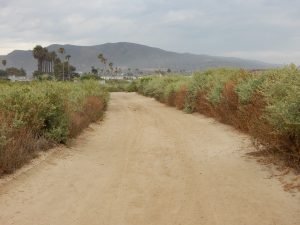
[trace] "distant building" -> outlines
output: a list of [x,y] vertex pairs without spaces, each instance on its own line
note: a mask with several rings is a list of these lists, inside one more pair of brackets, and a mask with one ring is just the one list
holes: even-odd
[[19,82],[23,82],[30,81],[30,80],[27,76],[23,76],[9,75],[8,78],[11,82],[17,82],[15,81]]
[[134,76],[128,76],[124,75],[122,76],[101,76],[102,79],[107,80],[133,80],[138,78]]

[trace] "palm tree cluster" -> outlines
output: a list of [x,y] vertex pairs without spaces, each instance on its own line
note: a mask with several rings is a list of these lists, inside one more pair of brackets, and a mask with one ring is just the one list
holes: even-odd
[[[105,74],[114,74],[121,73],[121,68],[115,67],[116,68],[112,67],[115,65],[111,62],[109,62],[107,66],[108,59],[104,57],[103,53],[100,53],[98,56],[98,58],[100,62],[100,63],[104,65],[104,69],[101,69],[100,71]],[[107,67],[108,65],[108,69]]]
[[33,52],[33,56],[38,62],[38,69],[36,72],[37,75],[48,74],[64,80],[66,79],[65,74],[65,66],[67,69],[67,73],[69,81],[71,78],[71,71],[75,71],[75,67],[69,64],[69,61],[71,57],[71,55],[66,55],[65,57],[65,49],[61,47],[57,50],[58,53],[62,55],[62,60],[58,57],[55,51],[53,51],[49,52],[47,48],[43,48],[42,46],[38,45],[34,47]]
[[56,53],[54,51],[50,52],[46,49],[48,48],[43,48],[42,46],[38,45],[33,49],[33,56],[38,62],[38,72],[42,74],[43,73],[52,74],[54,71],[54,62],[57,57]]

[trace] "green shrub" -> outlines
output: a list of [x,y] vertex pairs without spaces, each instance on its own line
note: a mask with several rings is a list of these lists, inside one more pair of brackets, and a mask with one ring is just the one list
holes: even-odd
[[186,82],[188,78],[181,76],[179,76],[175,74],[176,75],[170,75],[162,77],[156,76],[152,76],[146,77],[139,79],[136,83],[137,88],[138,92],[144,95],[152,97],[162,102],[166,102],[168,98],[174,91],[179,89],[180,85]]
[[180,91],[180,87],[186,87],[185,91],[181,93],[181,104],[184,98],[184,111],[190,113],[197,110],[210,116],[214,116],[220,120],[235,126],[240,129],[247,131],[268,147],[275,147],[288,154],[291,158],[300,160],[300,72],[294,64],[283,68],[254,72],[235,69],[215,69],[194,73],[192,78],[180,76],[151,76],[140,79],[137,83],[137,89],[139,93],[155,98],[170,105],[174,105],[174,99]]
[[262,86],[260,90],[265,99],[267,105],[266,110],[264,117],[273,125],[277,132],[282,133],[288,133],[293,136],[297,136],[297,138],[300,138],[300,72],[295,66],[291,66],[280,69],[268,71],[265,75],[266,79]]
[[137,82],[138,81],[133,80],[135,81],[130,81],[128,85],[126,87],[126,91],[129,92],[137,92],[138,91]]
[[125,80],[106,80],[104,86],[109,92],[124,92],[128,90],[128,87],[131,83],[131,81]]
[[265,76],[264,76],[260,74],[249,74],[249,75],[241,80],[237,85],[235,90],[239,98],[239,101],[241,105],[246,105],[250,103],[253,95],[259,88],[263,83],[265,80]]
[[[36,143],[40,143],[39,139],[49,143],[65,143],[70,137],[70,129],[74,119],[74,114],[80,115],[88,123],[92,121],[87,118],[86,106],[86,102],[89,97],[93,97],[97,98],[94,107],[88,109],[96,112],[103,111],[107,103],[109,96],[107,91],[96,81],[89,80],[81,82],[55,82],[49,81],[25,83],[0,83],[0,121],[1,125],[0,134],[0,176],[3,171],[9,172],[20,166],[30,158],[34,151],[43,149],[46,147],[39,147]],[[85,128],[82,125],[79,129]]]

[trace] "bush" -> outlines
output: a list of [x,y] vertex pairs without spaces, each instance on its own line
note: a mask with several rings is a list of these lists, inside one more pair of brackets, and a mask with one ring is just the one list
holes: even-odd
[[[44,81],[46,82],[18,83],[0,83],[0,120],[1,124],[0,135],[0,173],[10,172],[17,168],[29,159],[34,156],[34,152],[45,149],[47,145],[50,146],[56,143],[65,143],[71,137],[76,135],[91,122],[95,121],[97,117],[100,118],[108,100],[108,94],[97,82],[89,81],[73,83]],[[78,123],[76,128],[79,132],[73,132],[75,114],[80,115],[79,117],[86,121],[83,123]],[[43,146],[39,145],[34,143],[43,143]],[[90,101],[91,97],[95,100]],[[91,116],[95,111],[95,115]]]
[[169,99],[171,95],[175,93],[181,86],[186,84],[186,82],[189,78],[177,75],[171,75],[162,77],[155,76],[151,76],[142,78],[136,83],[138,92],[144,95],[148,96],[153,97],[159,101],[167,103],[170,99]]
[[256,90],[260,89],[259,88],[263,83],[265,79],[265,76],[252,74],[248,74],[247,77],[243,78],[238,84],[236,87],[235,91],[237,94],[241,105],[246,105],[251,103],[251,99]]
[[257,72],[253,72],[235,69],[216,69],[195,73],[192,78],[180,76],[165,76],[163,77],[151,76],[141,79],[137,83],[137,89],[139,93],[148,96],[153,97],[160,101],[188,112],[199,112],[209,116],[213,116],[222,122],[232,125],[239,129],[249,133],[268,148],[276,149],[287,155],[299,165],[300,159],[300,71],[293,65],[283,68]]
[[[131,84],[132,81],[124,80],[106,80],[104,85],[106,89],[110,92],[124,92],[130,90],[128,89]],[[130,88],[132,88],[131,86]]]
[[129,92],[137,92],[137,82],[135,81],[130,81],[128,85],[126,87],[126,91]]

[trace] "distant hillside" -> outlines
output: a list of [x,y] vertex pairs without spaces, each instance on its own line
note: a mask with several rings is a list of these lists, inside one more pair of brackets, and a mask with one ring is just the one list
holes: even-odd
[[[117,66],[122,68],[157,69],[164,69],[169,68],[172,70],[186,70],[188,71],[201,70],[214,67],[230,67],[250,69],[262,69],[275,66],[274,65],[258,61],[227,57],[221,57],[205,55],[198,55],[186,53],[178,53],[167,51],[160,49],[132,43],[121,42],[119,43],[110,43],[93,46],[58,45],[56,44],[48,46],[48,50],[55,51],[61,47],[65,47],[66,53],[71,55],[70,63],[76,66],[77,70],[83,72],[90,71],[91,66],[100,67],[102,66],[97,59],[97,55],[101,53]],[[32,56],[32,51],[27,51],[16,50],[5,56],[0,56],[0,60],[4,58],[7,59],[7,67],[13,66],[19,68],[23,67],[29,75],[35,70],[37,62]],[[3,68],[1,64],[0,68]]]

